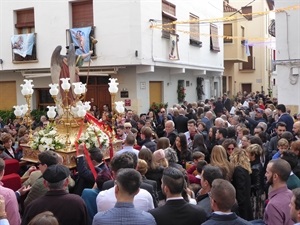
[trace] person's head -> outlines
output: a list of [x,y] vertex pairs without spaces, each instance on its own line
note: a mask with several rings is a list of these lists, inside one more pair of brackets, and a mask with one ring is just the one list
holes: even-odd
[[259,134],[264,132],[264,128],[260,126],[256,126],[254,129],[254,135],[257,135],[258,137]]
[[187,141],[186,137],[184,133],[179,133],[176,138],[175,141],[174,147],[175,147],[180,151],[186,150],[187,148]]
[[45,211],[45,212],[40,213],[33,217],[28,224],[29,225],[59,225],[59,223],[58,221],[52,212],[49,211]]
[[123,136],[125,131],[124,125],[118,125],[117,130],[117,132],[116,132],[119,137]]
[[142,139],[151,139],[152,135],[152,131],[150,127],[143,127],[141,130],[141,135]]
[[124,125],[125,132],[128,133],[128,131],[130,131],[132,127],[131,123],[129,122],[125,122]]
[[195,151],[197,152],[193,152],[192,157],[194,163],[196,163],[200,161],[205,159],[205,157],[204,153],[203,153],[199,151]]
[[116,177],[115,195],[118,202],[121,198],[124,202],[124,197],[127,201],[127,199],[131,199],[133,201],[134,196],[139,192],[139,189],[142,181],[141,176],[139,172],[132,168],[123,168],[125,169],[120,169]]
[[300,140],[297,140],[291,143],[291,150],[296,153],[296,154],[299,159],[300,155]]
[[292,190],[293,194],[290,204],[289,203],[290,209],[290,214],[291,218],[295,223],[300,222],[300,188],[296,188]]
[[300,136],[300,121],[296,121],[293,125],[293,129],[292,130],[294,135],[296,136]]
[[165,130],[167,134],[168,134],[174,131],[175,127],[175,125],[173,121],[171,120],[167,120],[165,123]]
[[39,154],[38,157],[39,163],[38,161],[38,166],[41,172],[43,173],[49,166],[54,165],[58,163],[58,156],[56,152],[49,150],[48,151],[44,151]]
[[265,178],[266,176],[266,182],[273,187],[281,184],[285,184],[288,179],[290,175],[291,169],[291,167],[287,161],[282,159],[276,159],[270,161],[267,166],[266,171]]
[[201,186],[206,192],[210,191],[212,184],[212,183],[214,179],[223,178],[223,176],[222,172],[219,167],[215,166],[207,165],[203,167],[201,175]]
[[253,161],[260,158],[263,152],[263,151],[260,145],[256,144],[250,144],[252,145],[248,146],[246,150],[249,158],[251,162],[252,161]]
[[176,152],[173,148],[170,147],[164,150],[165,152],[165,156],[168,161],[168,163],[177,163],[178,161],[177,153]]
[[249,135],[245,135],[241,138],[241,142],[242,146],[240,146],[244,149],[245,149],[251,144],[250,141],[250,136]]
[[276,107],[277,110],[279,115],[280,115],[284,113],[286,113],[286,108],[284,104],[278,104]]
[[213,211],[230,212],[235,203],[236,192],[234,187],[229,181],[222,179],[215,179],[212,183],[212,185],[210,193],[211,207]]
[[126,136],[125,143],[123,143],[127,146],[134,146],[136,140],[134,136],[135,135],[129,134]]
[[221,118],[219,117],[215,119],[215,125],[217,128],[221,128],[225,126],[225,121]]
[[276,131],[278,137],[281,137],[282,133],[286,131],[286,123],[282,122],[278,122],[276,125],[275,131]]
[[153,159],[153,154],[151,150],[147,148],[142,147],[144,148],[140,149],[138,156],[138,158],[142,159],[146,161],[148,165],[148,169],[150,169],[151,167],[151,170],[154,166]]
[[2,138],[2,142],[4,147],[8,149],[10,149],[12,146],[13,140],[13,136],[12,138],[11,134],[7,133],[3,135]]
[[49,188],[51,190],[60,190],[65,188],[68,184],[68,178],[70,174],[70,170],[65,166],[60,164],[55,164],[48,167],[47,168],[44,172],[43,174],[44,182],[45,186]]
[[239,166],[240,166],[245,169],[249,172],[249,175],[252,172],[251,169],[250,161],[247,154],[246,150],[244,149],[235,148],[233,152],[230,156],[230,162],[233,166],[235,168]]
[[291,166],[291,170],[293,171],[295,167],[296,167],[298,163],[298,159],[296,154],[290,150],[286,151],[281,154],[281,159],[283,159],[287,161],[290,165]]
[[199,175],[201,175],[202,172],[204,167],[208,164],[205,160],[199,160],[198,162],[197,160],[196,166],[196,170]]
[[169,139],[165,137],[162,137],[158,139],[157,144],[157,149],[165,149],[169,147],[170,147],[170,141]]
[[190,119],[189,121],[188,119],[187,125],[188,131],[191,133],[195,133],[197,129],[197,124],[195,120],[194,119]]
[[148,169],[148,165],[146,161],[142,159],[138,159],[138,161],[137,168],[136,168],[139,173],[143,176],[147,173]]
[[256,108],[255,113],[256,111],[255,117],[258,118],[262,118],[264,113],[264,110],[260,108]]
[[172,167],[169,167],[164,169],[162,179],[162,190],[164,194],[165,194],[167,198],[175,195],[180,196],[183,191],[184,187],[184,182],[185,182],[183,174],[181,171],[177,169]]
[[134,165],[134,161],[132,157],[124,153],[123,154],[115,155],[112,159],[110,163],[110,167],[114,176],[116,176],[117,173],[120,169],[125,168],[135,168]]
[[280,138],[277,143],[277,147],[281,155],[285,150],[286,152],[289,148],[289,142],[284,138]]
[[215,145],[212,150],[211,155],[211,163],[215,163],[215,162],[219,163],[223,163],[225,159],[226,162],[227,160],[227,156],[226,151],[222,145]]
[[100,149],[96,147],[93,147],[89,149],[89,155],[91,159],[94,163],[94,164],[98,164],[102,162],[103,160],[103,154],[102,154]]
[[233,151],[237,146],[237,144],[235,140],[230,138],[226,139],[225,139],[222,144],[222,145],[226,151],[229,156],[231,155]]
[[193,148],[195,148],[199,146],[204,146],[205,144],[204,138],[202,134],[196,134],[194,137],[193,144]]

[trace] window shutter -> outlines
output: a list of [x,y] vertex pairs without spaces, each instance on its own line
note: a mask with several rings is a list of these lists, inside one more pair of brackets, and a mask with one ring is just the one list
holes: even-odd
[[88,0],[90,1],[76,2],[72,3],[72,27],[75,28],[82,27],[93,26],[93,2],[92,0]]
[[201,40],[200,39],[199,28],[199,17],[192,14],[190,14],[190,39],[197,41]]
[[252,6],[244,6],[246,7],[242,7],[242,14],[250,14],[248,15],[244,15],[245,18],[250,21],[252,20]]
[[210,24],[210,42],[211,42],[210,44],[211,50],[218,52],[220,51],[219,42],[218,31],[218,27],[216,25],[212,24]]
[[32,8],[33,9],[28,9],[24,10],[16,11],[17,19],[17,23],[15,25],[16,28],[27,28],[34,27],[34,9]]
[[231,23],[229,24],[225,24],[223,25],[224,29],[224,37],[225,35],[224,39],[224,43],[231,43],[234,41],[231,39],[226,38],[226,36],[231,37],[232,37],[232,25]]
[[169,2],[163,0],[162,3],[162,11],[163,11],[175,17],[176,15],[176,6],[173,4]]
[[253,46],[249,46],[250,57],[249,55],[248,58],[248,62],[243,62],[242,65],[242,70],[253,70],[255,69],[254,64],[253,50]]

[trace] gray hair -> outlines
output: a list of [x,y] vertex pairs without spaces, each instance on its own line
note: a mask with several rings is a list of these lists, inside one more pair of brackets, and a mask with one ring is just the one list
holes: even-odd
[[170,148],[166,148],[164,151],[165,151],[165,157],[168,161],[170,163],[172,162],[177,163],[178,161],[177,153],[176,152],[173,148],[169,147]]

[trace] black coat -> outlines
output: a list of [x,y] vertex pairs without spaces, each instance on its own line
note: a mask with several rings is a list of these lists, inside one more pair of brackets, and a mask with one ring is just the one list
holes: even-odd
[[238,212],[240,217],[246,220],[253,220],[253,216],[250,198],[251,194],[251,180],[249,172],[241,166],[237,166],[234,170],[233,176],[232,179],[232,183],[236,190],[236,197],[238,204],[239,208]]
[[183,133],[189,130],[187,128],[187,123],[189,119],[185,116],[184,115],[180,115],[178,116],[174,119],[175,127],[178,132],[179,133]]
[[193,205],[189,203],[182,199],[178,199],[180,200],[168,200],[165,205],[155,209],[150,210],[149,213],[151,213],[155,219],[157,224],[158,225],[199,225],[206,221],[206,214],[204,210],[198,206],[197,205]]

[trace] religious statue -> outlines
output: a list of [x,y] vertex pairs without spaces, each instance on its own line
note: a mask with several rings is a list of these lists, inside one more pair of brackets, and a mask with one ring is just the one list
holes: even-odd
[[[78,55],[77,56],[75,52],[77,47],[72,43],[67,48],[67,55],[61,55],[61,51],[62,47],[61,46],[57,46],[53,52],[51,59],[51,76],[53,84],[59,84],[60,89],[60,93],[58,94],[57,99],[60,103],[62,100],[62,96],[66,95],[60,86],[61,82],[60,78],[69,78],[71,84],[77,82],[79,82],[79,69],[83,64],[83,60],[89,56],[94,52],[92,51],[88,51],[90,52],[84,54]],[[65,100],[69,102],[63,102],[63,104],[67,104],[72,105],[77,97],[75,96],[73,84],[71,90],[68,94],[68,98]]]

